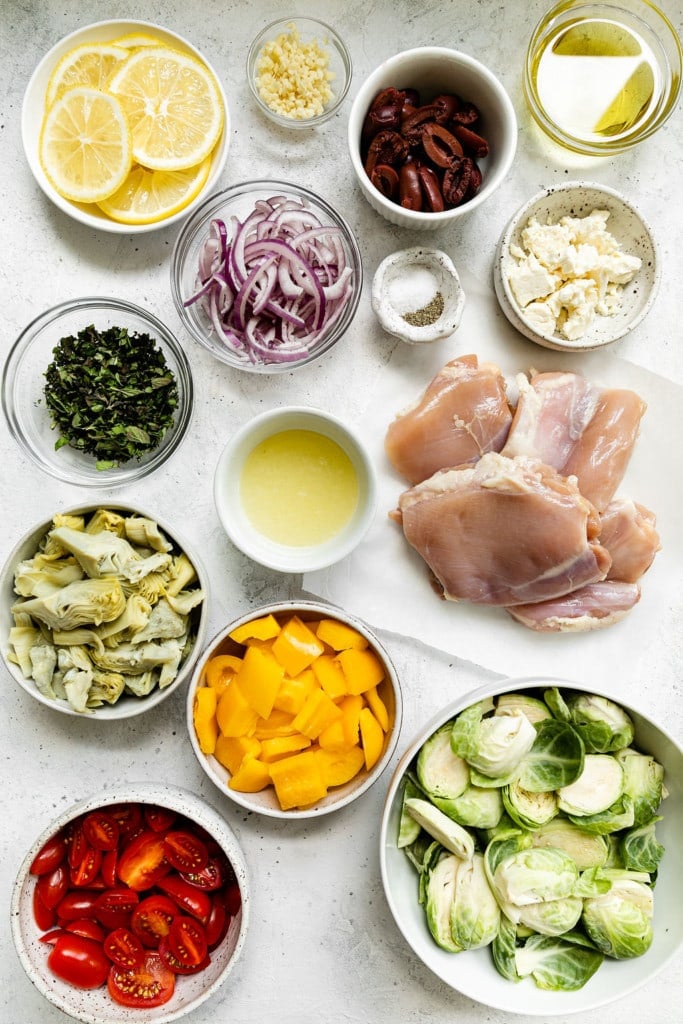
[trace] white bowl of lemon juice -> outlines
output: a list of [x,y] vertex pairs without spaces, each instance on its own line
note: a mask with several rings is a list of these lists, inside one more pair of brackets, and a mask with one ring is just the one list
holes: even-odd
[[282,407],[265,412],[246,423],[226,444],[217,464],[214,481],[214,498],[218,516],[230,540],[247,556],[268,568],[291,573],[303,573],[326,567],[342,559],[360,542],[373,520],[376,502],[376,482],[373,466],[360,440],[341,420],[325,412],[307,407]]

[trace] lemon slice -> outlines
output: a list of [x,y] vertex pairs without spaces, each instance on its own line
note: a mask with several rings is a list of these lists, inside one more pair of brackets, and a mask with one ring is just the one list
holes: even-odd
[[84,86],[104,90],[113,70],[130,56],[130,51],[124,47],[112,44],[99,44],[87,43],[76,47],[63,56],[54,68],[47,85],[46,96],[46,107],[51,106],[57,98],[70,88]]
[[180,211],[194,199],[207,181],[211,165],[210,155],[202,163],[194,167],[178,171],[150,170],[139,165],[134,165],[122,186],[112,195],[98,204],[109,217],[119,222],[131,224],[148,224],[158,222]]
[[205,65],[190,55],[165,46],[156,46],[133,51],[130,57],[113,75],[108,88],[120,101],[131,127],[134,160],[148,168],[163,170],[180,170],[200,164],[216,145],[223,126],[223,105],[218,87],[212,74]]
[[163,45],[162,40],[150,34],[142,32],[137,32],[124,35],[114,40],[112,45],[125,48],[129,50],[135,48],[160,45]]
[[130,131],[121,105],[115,97],[91,88],[81,87],[69,90],[56,100],[44,119],[39,142],[39,159],[45,175],[60,195],[76,202],[95,203],[105,199],[123,184],[131,168],[132,160]]

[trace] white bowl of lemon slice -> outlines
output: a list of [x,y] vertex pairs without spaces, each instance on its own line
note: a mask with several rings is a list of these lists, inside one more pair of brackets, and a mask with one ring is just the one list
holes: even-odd
[[22,108],[22,139],[29,166],[40,188],[56,206],[79,222],[105,231],[132,234],[168,226],[189,213],[216,182],[225,164],[230,137],[226,97],[218,76],[206,58],[184,38],[157,25],[140,21],[105,21],[84,27],[60,40],[41,60],[27,85]]

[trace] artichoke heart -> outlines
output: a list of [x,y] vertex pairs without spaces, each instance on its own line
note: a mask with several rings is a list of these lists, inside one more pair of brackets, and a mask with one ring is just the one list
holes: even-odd
[[50,536],[74,556],[88,576],[93,579],[114,575],[124,575],[127,568],[131,563],[142,560],[140,556],[133,546],[125,539],[105,530],[96,534],[75,530],[68,526],[62,526],[52,530]]
[[60,630],[69,630],[85,624],[97,625],[115,619],[124,611],[126,601],[120,583],[114,578],[77,580],[48,596],[43,598],[33,598],[13,606],[12,611],[20,611],[45,624],[48,628]]

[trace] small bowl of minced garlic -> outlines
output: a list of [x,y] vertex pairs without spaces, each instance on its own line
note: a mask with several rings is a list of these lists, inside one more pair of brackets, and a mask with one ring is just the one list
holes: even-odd
[[448,255],[440,250],[419,246],[392,253],[381,262],[374,275],[372,287],[372,307],[381,325],[386,332],[412,344],[428,343],[450,336],[459,328],[464,308],[465,297],[456,268]]

